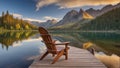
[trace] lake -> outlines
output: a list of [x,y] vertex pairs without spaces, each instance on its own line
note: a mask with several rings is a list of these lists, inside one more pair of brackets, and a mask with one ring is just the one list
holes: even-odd
[[[33,62],[34,58],[39,57],[39,56],[43,51],[44,53],[45,47],[44,43],[41,42],[42,40],[39,33],[37,31],[31,32],[33,31],[14,31],[12,32],[0,32],[0,64],[0,68],[28,68],[31,63]],[[70,45],[73,46],[80,48],[83,48],[83,43],[90,42],[94,44],[95,45],[89,46],[95,49],[95,57],[99,59],[101,61],[109,68],[118,68],[120,67],[119,63],[120,65],[120,32],[60,32],[56,31],[58,32],[50,32],[50,33],[54,40],[55,39],[61,42],[70,41]]]

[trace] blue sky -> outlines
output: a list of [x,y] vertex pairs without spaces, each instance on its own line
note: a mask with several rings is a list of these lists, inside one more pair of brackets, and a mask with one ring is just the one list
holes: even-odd
[[[4,12],[2,11],[7,11],[7,10],[11,13],[17,15],[15,16],[21,17],[27,19],[31,20],[29,19],[44,21],[48,19],[54,18],[59,20],[60,19],[69,11],[73,9],[78,10],[81,8],[86,9],[90,8],[94,8],[98,9],[104,6],[105,5],[110,4],[114,4],[118,3],[119,0],[116,0],[116,2],[112,2],[115,0],[101,0],[104,2],[102,3],[103,2],[99,2],[94,0],[84,0],[84,2],[81,1],[83,0],[0,0],[0,13]],[[109,2],[108,3],[104,3],[105,2]]]

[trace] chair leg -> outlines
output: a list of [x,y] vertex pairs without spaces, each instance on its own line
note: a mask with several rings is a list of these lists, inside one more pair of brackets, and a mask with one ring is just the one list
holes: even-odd
[[65,49],[65,60],[69,59],[68,58],[68,49]]
[[64,54],[64,50],[61,50],[54,59],[52,63],[53,64]]
[[42,57],[39,59],[41,60],[46,56],[47,56],[49,52],[47,52],[49,51],[45,52],[44,56],[43,54]]

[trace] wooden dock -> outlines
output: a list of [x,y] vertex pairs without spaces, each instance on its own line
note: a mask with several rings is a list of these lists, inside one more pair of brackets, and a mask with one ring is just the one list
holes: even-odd
[[82,49],[70,46],[68,47],[70,47],[69,52],[68,58],[69,56],[68,60],[63,60],[65,59],[64,56],[60,57],[60,58],[55,64],[51,64],[51,63],[53,59],[52,55],[50,54],[41,61],[39,59],[40,57],[35,59],[33,63],[28,67],[31,68],[107,68],[104,64],[99,61],[101,60],[96,59],[89,51]]

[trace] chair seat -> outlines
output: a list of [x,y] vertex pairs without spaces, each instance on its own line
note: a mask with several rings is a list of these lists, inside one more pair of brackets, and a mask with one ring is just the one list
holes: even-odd
[[[61,51],[62,50],[66,48],[63,46],[56,45],[57,51]],[[69,50],[69,47],[68,48]]]
[[57,51],[61,51],[61,50],[65,49],[65,47],[57,46],[56,45]]

